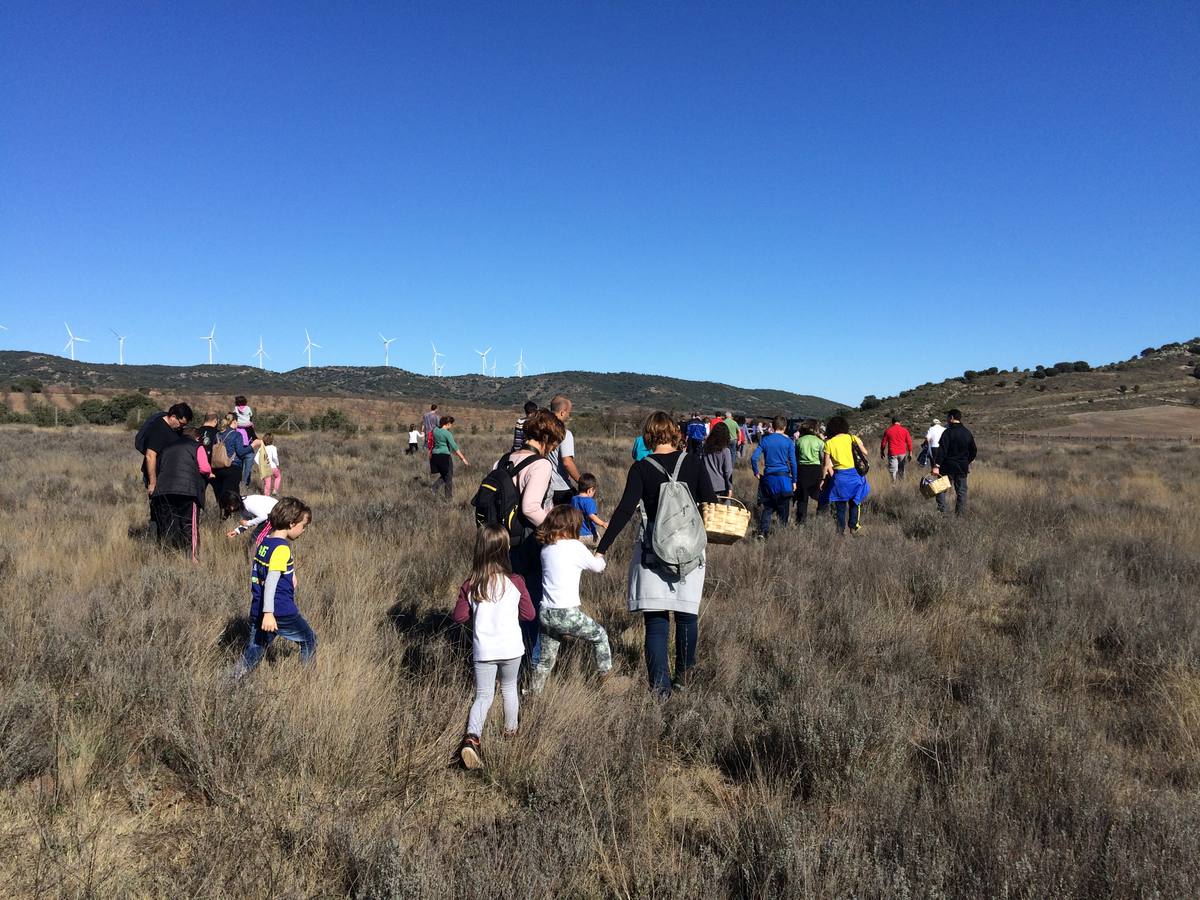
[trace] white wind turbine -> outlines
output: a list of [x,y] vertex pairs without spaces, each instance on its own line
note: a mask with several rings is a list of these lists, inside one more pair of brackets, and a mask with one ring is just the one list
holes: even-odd
[[260,369],[265,369],[264,358],[270,359],[269,354],[266,353],[263,344],[263,340],[261,336],[260,337],[257,350],[253,356],[257,357]]
[[495,378],[497,373],[496,371],[497,367],[497,364],[494,358],[493,360],[490,373],[491,377]]
[[119,346],[119,365],[124,365],[124,344],[127,336],[120,335],[115,329],[110,329],[116,338],[117,338]]
[[379,336],[385,347],[385,367],[389,367],[389,358],[390,344],[396,340],[396,338],[387,339],[380,331]]
[[69,350],[71,360],[75,361],[75,342],[90,342],[86,338],[75,336],[66,322],[64,322],[69,338],[68,343],[64,346],[64,350]]
[[445,356],[438,351],[437,350],[436,345],[431,340],[431,345],[433,352],[432,364],[433,370],[433,376],[437,377],[441,376],[442,371],[444,367],[439,364],[439,359]]
[[481,373],[485,376],[488,374],[487,369],[487,356],[493,348],[489,346],[485,351],[473,351],[481,356]]
[[215,346],[215,322],[209,335],[198,338],[208,342],[208,364],[213,365],[213,351]]
[[304,351],[307,355],[307,366],[311,368],[312,367],[311,352],[314,348],[320,349],[322,346],[312,341],[312,340],[306,328],[305,330],[306,340],[306,344]]
[[524,377],[525,371],[525,364],[523,356],[523,348],[522,348],[517,362],[515,366],[515,373],[517,377]]

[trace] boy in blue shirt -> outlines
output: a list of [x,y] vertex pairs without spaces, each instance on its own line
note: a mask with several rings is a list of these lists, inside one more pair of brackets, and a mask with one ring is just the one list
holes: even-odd
[[585,542],[597,541],[598,537],[597,526],[607,528],[609,523],[599,517],[597,504],[595,499],[598,481],[592,473],[582,473],[578,481],[579,493],[571,499],[571,506],[580,511],[583,517],[583,523],[580,530],[579,539]]
[[[798,468],[795,443],[784,433],[786,429],[786,418],[776,417],[773,421],[773,431],[761,438],[751,457],[751,466],[754,476],[760,480],[758,498],[761,509],[759,535],[764,538],[768,536],[772,514],[778,515],[781,523],[785,528],[788,524],[791,499],[795,493],[798,474]],[[760,475],[758,463],[762,459],[763,469]]]
[[295,497],[283,497],[272,509],[268,517],[270,533],[257,545],[252,563],[251,584],[252,603],[250,611],[251,629],[248,643],[238,669],[238,676],[244,676],[255,668],[276,636],[281,636],[299,644],[302,664],[311,664],[317,648],[317,637],[296,606],[295,559],[291,543],[303,533],[312,520],[311,509]]

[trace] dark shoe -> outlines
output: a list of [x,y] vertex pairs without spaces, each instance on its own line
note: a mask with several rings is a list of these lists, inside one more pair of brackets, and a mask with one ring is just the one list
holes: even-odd
[[479,735],[467,734],[464,738],[459,751],[459,755],[464,767],[470,770],[483,769],[484,763]]

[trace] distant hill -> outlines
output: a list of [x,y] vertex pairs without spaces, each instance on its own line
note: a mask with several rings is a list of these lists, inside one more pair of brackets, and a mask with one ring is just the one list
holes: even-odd
[[[962,410],[968,424],[996,432],[1025,432],[1084,437],[1103,435],[1155,436],[1157,430],[1172,436],[1187,436],[1194,431],[1195,410],[1200,406],[1200,337],[1146,349],[1127,359],[1092,368],[1083,362],[1061,362],[1018,371],[991,368],[936,382],[927,383],[885,398],[866,397],[852,421],[856,431],[879,432],[894,412],[908,424],[921,426],[955,405]],[[1151,407],[1161,407],[1161,415],[1130,415],[1126,412]]]
[[18,389],[21,379],[34,379],[45,386],[98,391],[133,390],[170,394],[185,398],[193,394],[267,394],[303,397],[338,396],[453,402],[475,406],[516,408],[531,397],[546,403],[555,392],[567,393],[580,411],[619,407],[648,407],[677,411],[729,409],[754,415],[787,414],[828,415],[843,404],[824,398],[770,389],[741,388],[720,383],[632,373],[551,372],[522,378],[469,375],[435,378],[392,367],[320,366],[279,373],[248,366],[218,365],[190,367],[98,364],[25,351],[0,351],[0,377],[8,382],[6,389]]

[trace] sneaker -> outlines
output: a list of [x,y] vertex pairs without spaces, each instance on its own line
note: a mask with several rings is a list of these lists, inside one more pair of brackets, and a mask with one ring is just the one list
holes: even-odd
[[459,755],[464,767],[470,770],[482,769],[484,764],[479,735],[467,734],[464,738],[459,751]]

